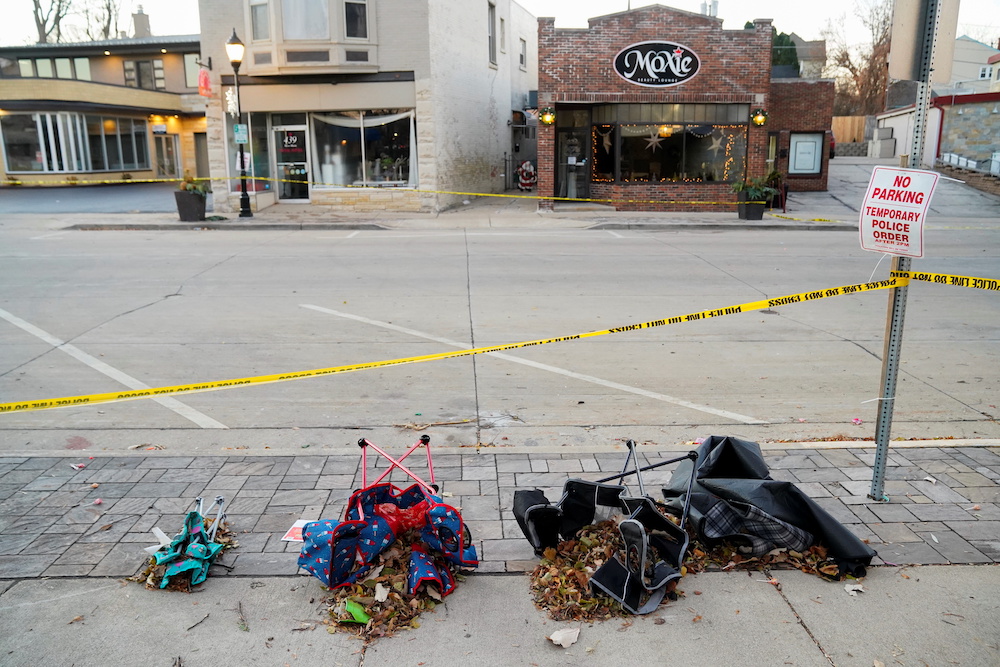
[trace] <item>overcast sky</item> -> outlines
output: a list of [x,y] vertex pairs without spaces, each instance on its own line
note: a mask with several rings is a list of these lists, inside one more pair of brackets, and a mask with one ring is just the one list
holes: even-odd
[[[851,42],[863,41],[866,33],[854,17],[854,0],[814,3],[800,0],[719,0],[718,16],[724,19],[724,29],[740,29],[746,21],[756,18],[771,18],[779,32],[795,32],[805,39],[820,39],[822,30],[832,23],[845,25]],[[131,34],[131,14],[139,4],[149,16],[152,32],[157,35],[194,34],[199,33],[198,0],[122,0],[123,23],[119,28]],[[627,10],[630,0],[516,0],[536,16],[555,16],[557,27],[586,27],[588,18]],[[982,37],[993,34],[992,41],[1000,37],[1000,0],[961,0],[959,35],[966,33]],[[5,7],[3,20],[0,24],[0,45],[15,45],[35,42],[36,37],[30,0],[2,0]],[[661,0],[661,4],[692,12],[700,12],[701,0]],[[639,0],[631,0],[632,8],[656,3]]]

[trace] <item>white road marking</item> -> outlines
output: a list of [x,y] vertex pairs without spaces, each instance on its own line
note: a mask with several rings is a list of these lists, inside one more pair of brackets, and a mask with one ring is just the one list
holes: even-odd
[[605,230],[606,232],[616,238],[623,238],[625,237],[611,230]]
[[[145,390],[151,387],[62,340],[0,308],[0,317],[97,371],[133,390]],[[163,396],[149,398],[154,401],[175,412],[203,428],[228,429],[225,425],[171,397]]]
[[61,230],[63,231],[58,231],[34,237],[30,237],[30,240],[39,240],[58,237],[66,234],[66,230]]
[[[752,417],[695,403],[667,395],[575,372],[565,369],[497,352],[486,354],[502,359],[586,382],[664,402],[673,404],[746,424],[768,424],[769,422]],[[302,307],[417,337],[436,342],[460,349],[471,349],[468,345],[455,341],[385,322],[370,319],[365,317],[308,304],[301,304]]]
[[353,238],[359,234],[360,230],[356,230],[352,232],[345,238],[349,239]]

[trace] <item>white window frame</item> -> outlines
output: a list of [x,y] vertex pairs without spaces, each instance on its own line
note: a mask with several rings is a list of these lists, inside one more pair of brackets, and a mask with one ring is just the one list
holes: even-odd
[[[817,175],[822,174],[823,159],[824,133],[793,132],[790,136],[788,174]],[[811,163],[806,164],[802,161],[809,155],[804,151],[799,151],[797,146],[801,143],[805,147],[810,144],[813,150]]]
[[988,80],[992,78],[993,70],[993,66],[987,65],[981,67],[979,73],[979,79],[983,79]]
[[527,40],[520,38],[519,66],[523,70],[527,70]]
[[[250,30],[251,41],[270,41],[272,37],[270,10],[270,5],[268,0],[258,0],[250,2],[249,8]],[[259,23],[254,19],[261,17],[263,21]],[[263,8],[262,11],[257,8]]]
[[496,4],[493,2],[488,2],[488,24],[487,29],[488,37],[489,63],[495,65],[497,64],[497,37],[496,14]]
[[[369,11],[370,8],[367,0],[344,0],[343,5],[343,10],[342,14],[344,25],[344,35],[345,39],[354,40],[362,40],[366,41],[370,38],[371,32],[371,19]],[[350,3],[364,6],[365,10],[365,34],[362,36],[351,36],[347,34],[347,16],[346,18],[347,7]]]

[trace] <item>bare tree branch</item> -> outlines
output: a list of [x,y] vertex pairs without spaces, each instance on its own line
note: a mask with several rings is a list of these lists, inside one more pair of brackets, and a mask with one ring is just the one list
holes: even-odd
[[59,43],[62,39],[62,20],[70,13],[72,0],[32,0],[33,6],[33,15],[37,31],[38,43]]
[[855,10],[868,32],[868,42],[858,45],[849,45],[841,29],[846,20],[841,20],[835,25],[831,23],[823,33],[829,46],[829,73],[837,83],[834,115],[870,115],[882,112],[885,102],[892,9],[891,0],[858,0],[855,4]]

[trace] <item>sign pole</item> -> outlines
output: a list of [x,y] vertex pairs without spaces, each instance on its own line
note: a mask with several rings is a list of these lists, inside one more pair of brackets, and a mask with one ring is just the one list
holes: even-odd
[[[883,361],[875,439],[876,446],[872,481],[869,497],[878,501],[888,501],[884,491],[885,476],[901,346],[908,286],[904,285],[890,290],[883,356]],[[924,139],[930,89],[934,45],[939,19],[939,0],[924,0],[922,9],[924,17],[917,87],[916,114],[908,166],[913,169],[919,168],[924,146]],[[910,257],[893,256],[890,271],[910,271]]]

